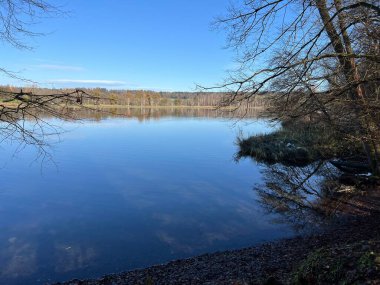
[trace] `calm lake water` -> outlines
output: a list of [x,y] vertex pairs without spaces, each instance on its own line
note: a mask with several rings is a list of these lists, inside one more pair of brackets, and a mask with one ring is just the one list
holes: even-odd
[[272,217],[265,214],[256,200],[253,186],[261,180],[260,167],[250,159],[236,163],[233,158],[237,150],[235,143],[239,130],[249,134],[268,132],[271,128],[262,120],[249,119],[234,125],[234,121],[219,118],[185,117],[166,116],[158,119],[114,118],[76,122],[53,122],[67,130],[49,150],[53,160],[37,161],[35,149],[29,147],[15,153],[15,146],[3,141],[0,151],[2,157],[0,199],[0,284],[42,284],[76,278],[91,278],[114,272],[118,272],[209,252],[243,247],[291,235],[291,230],[282,225],[272,224]]

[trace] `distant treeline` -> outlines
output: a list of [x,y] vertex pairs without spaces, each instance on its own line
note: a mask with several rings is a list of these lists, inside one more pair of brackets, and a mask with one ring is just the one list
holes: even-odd
[[[139,106],[143,107],[166,106],[189,106],[193,107],[218,106],[219,103],[223,96],[228,96],[228,93],[218,92],[171,92],[144,90],[110,90],[103,88],[82,88],[80,89],[93,96],[96,100],[92,100],[87,98],[78,98],[78,100],[82,100],[82,104],[89,105],[99,104],[100,105],[119,105],[136,107]],[[55,89],[32,87],[26,87],[0,86],[0,89],[5,91],[18,92],[22,90],[24,92],[32,92],[36,94],[46,94],[72,92],[74,89]],[[269,102],[266,95],[259,95],[247,105],[244,107],[253,108],[262,108],[268,106]],[[6,95],[0,93],[0,99],[5,99]]]

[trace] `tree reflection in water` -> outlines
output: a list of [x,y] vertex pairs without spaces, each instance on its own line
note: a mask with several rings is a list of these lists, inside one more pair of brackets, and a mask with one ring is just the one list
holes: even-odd
[[[258,200],[269,213],[275,213],[275,222],[289,223],[299,230],[317,227],[332,223],[339,216],[353,214],[367,214],[374,209],[368,207],[369,203],[363,203],[363,193],[355,182],[345,179],[345,175],[328,162],[323,161],[319,161],[310,164],[304,167],[294,166],[286,166],[279,163],[265,166],[262,171],[263,177],[263,183],[255,186],[254,189],[258,195]],[[378,209],[380,209],[379,198],[371,205]]]

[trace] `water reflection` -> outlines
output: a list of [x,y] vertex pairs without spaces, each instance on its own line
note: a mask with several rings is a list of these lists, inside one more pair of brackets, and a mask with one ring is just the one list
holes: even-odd
[[19,239],[15,237],[10,237],[7,244],[1,249],[1,253],[2,259],[8,260],[1,268],[1,276],[16,278],[26,276],[33,274],[36,270],[37,266],[36,253],[36,246],[27,241]]
[[[212,251],[243,247],[257,243],[291,235],[292,231],[286,226],[274,225],[256,202],[257,196],[250,190],[253,184],[261,181],[260,169],[247,160],[237,164],[232,159],[236,151],[235,140],[239,129],[243,128],[251,134],[266,132],[270,129],[263,120],[245,120],[236,125],[225,119],[219,119],[215,113],[208,117],[197,117],[200,111],[192,110],[184,118],[171,114],[158,120],[147,120],[143,123],[137,118],[112,118],[106,115],[107,119],[94,123],[92,119],[79,122],[59,122],[51,120],[70,132],[62,133],[60,142],[51,149],[55,165],[44,162],[42,172],[40,163],[29,163],[34,160],[33,147],[27,147],[6,165],[0,172],[2,183],[0,191],[0,284],[34,284],[78,278],[98,277],[104,274],[136,268]],[[1,152],[2,157],[13,156],[13,148],[4,143]]]
[[328,209],[321,207],[321,201],[328,198],[328,193],[320,191],[320,186],[325,179],[323,174],[329,171],[328,166],[323,162],[317,162],[304,167],[289,166],[285,166],[281,164],[270,165],[263,170],[264,177],[264,181],[263,185],[254,187],[260,197],[260,201],[269,212],[274,212],[279,213],[284,221],[288,222],[297,227],[302,227],[309,224],[315,223],[321,215],[327,215]]
[[85,267],[89,266],[96,256],[95,250],[90,247],[84,247],[79,245],[75,245],[58,243],[55,246],[54,254],[56,255],[55,258],[56,262],[55,267],[55,272],[62,273],[85,268]]
[[[74,119],[90,119],[99,121],[111,118],[134,118],[141,122],[148,120],[158,120],[166,117],[193,118],[221,118],[225,119],[256,118],[263,114],[263,110],[259,108],[249,108],[247,109],[243,108],[235,110],[222,109],[210,107],[189,108],[181,107],[154,107],[150,108],[146,107],[142,108],[123,106],[106,106],[100,107],[94,106],[88,107],[84,106],[80,108],[63,108],[61,111],[66,117]],[[49,114],[38,114],[45,118],[52,118]]]
[[262,183],[257,184],[254,188],[255,193],[257,193],[260,204],[265,208],[268,213],[274,213],[279,214],[276,218],[276,222],[285,223],[289,224],[298,230],[316,230],[318,227],[331,225],[335,222],[337,217],[354,214],[367,215],[372,211],[380,208],[380,200],[375,197],[366,197],[355,182],[352,184],[346,176],[327,161],[318,161],[302,167],[296,166],[284,165],[280,163],[272,164],[265,164],[261,171],[263,175]]
[[159,119],[165,117],[177,117],[200,118],[240,118],[244,116],[246,118],[257,118],[262,113],[261,109],[250,108],[250,109],[227,110],[208,108],[181,108],[171,107],[159,108],[161,107],[153,108],[141,108],[119,107],[109,107],[97,110],[93,108],[82,108],[79,112],[75,111],[77,117],[82,118],[92,118],[98,120],[100,120],[112,117],[118,117],[137,118],[139,121],[143,121],[153,119]]

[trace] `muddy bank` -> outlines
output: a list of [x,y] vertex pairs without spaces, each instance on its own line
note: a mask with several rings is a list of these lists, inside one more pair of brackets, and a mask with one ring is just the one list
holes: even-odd
[[174,261],[144,269],[109,275],[96,280],[74,280],[59,284],[71,285],[126,284],[281,284],[333,284],[340,281],[350,284],[380,284],[380,216],[376,215],[351,219],[342,224],[317,235],[297,237],[264,244],[249,248],[203,255],[187,259]]

